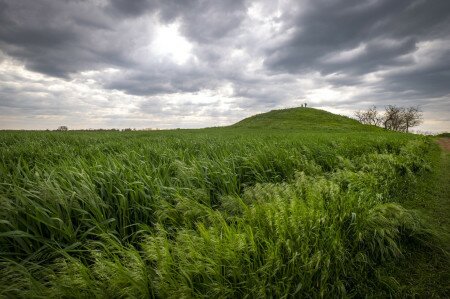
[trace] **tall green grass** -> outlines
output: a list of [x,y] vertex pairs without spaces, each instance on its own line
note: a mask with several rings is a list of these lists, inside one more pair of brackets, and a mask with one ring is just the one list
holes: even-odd
[[433,146],[428,139],[409,135],[374,131],[370,133],[261,131],[231,128],[184,131],[125,132],[1,132],[0,160],[0,294],[5,297],[39,298],[44,297],[116,297],[305,297],[334,297],[396,294],[399,284],[382,270],[384,264],[402,258],[405,244],[416,242],[428,247],[433,233],[415,212],[402,207],[403,196],[419,177],[430,170],[426,154]]

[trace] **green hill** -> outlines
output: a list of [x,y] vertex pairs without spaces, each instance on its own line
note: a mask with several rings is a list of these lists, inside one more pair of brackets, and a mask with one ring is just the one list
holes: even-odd
[[377,127],[364,125],[353,119],[344,116],[338,115],[322,110],[311,108],[291,108],[289,109],[273,110],[269,112],[255,115],[242,120],[230,127],[243,128],[274,129],[314,130],[330,130],[334,131],[353,130],[377,130]]

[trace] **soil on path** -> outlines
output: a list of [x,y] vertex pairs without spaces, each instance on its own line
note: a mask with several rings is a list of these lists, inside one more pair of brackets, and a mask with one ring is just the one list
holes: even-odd
[[441,138],[437,140],[438,143],[442,148],[443,149],[447,151],[450,151],[450,138],[446,137],[448,138]]

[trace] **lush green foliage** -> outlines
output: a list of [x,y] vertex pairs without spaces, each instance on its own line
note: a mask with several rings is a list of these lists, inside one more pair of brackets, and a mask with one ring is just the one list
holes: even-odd
[[449,138],[450,137],[450,133],[448,132],[443,132],[445,133],[441,133],[435,136],[439,137],[444,137]]
[[233,125],[232,127],[239,128],[273,129],[289,130],[316,131],[325,132],[323,131],[346,132],[350,130],[355,131],[380,131],[380,128],[373,126],[363,125],[356,120],[343,116],[333,114],[329,112],[312,108],[292,108],[290,109],[273,110],[269,112],[256,115],[245,119]]
[[422,247],[411,244],[404,249],[405,253],[403,259],[392,267],[388,266],[385,268],[391,268],[395,277],[403,285],[398,297],[412,297],[415,295],[421,298],[450,298],[450,292],[450,182],[450,152],[437,148],[431,151],[430,161],[433,171],[420,179],[414,188],[410,188],[404,196],[407,200],[403,202],[403,207],[412,208],[421,213],[421,218],[425,219],[433,227],[438,238],[433,241],[436,246],[432,251],[429,247]]
[[402,206],[403,196],[420,175],[430,170],[426,154],[433,146],[427,138],[369,129],[349,121],[344,127],[356,125],[357,131],[329,130],[311,132],[299,130],[258,130],[241,125],[228,128],[143,132],[2,132],[0,159],[0,294],[6,297],[217,297],[359,296],[370,294],[396,294],[399,284],[383,271],[383,265],[401,258],[406,244],[417,243],[427,246],[433,234],[416,213]]

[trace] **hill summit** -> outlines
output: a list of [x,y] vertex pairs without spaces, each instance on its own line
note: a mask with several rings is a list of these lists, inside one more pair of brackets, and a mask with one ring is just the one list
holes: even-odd
[[359,130],[374,130],[376,127],[364,125],[355,120],[348,117],[334,114],[323,110],[311,108],[297,107],[299,108],[294,108],[275,110],[265,113],[259,114],[246,118],[231,126],[232,127],[243,128],[276,129],[314,130]]

